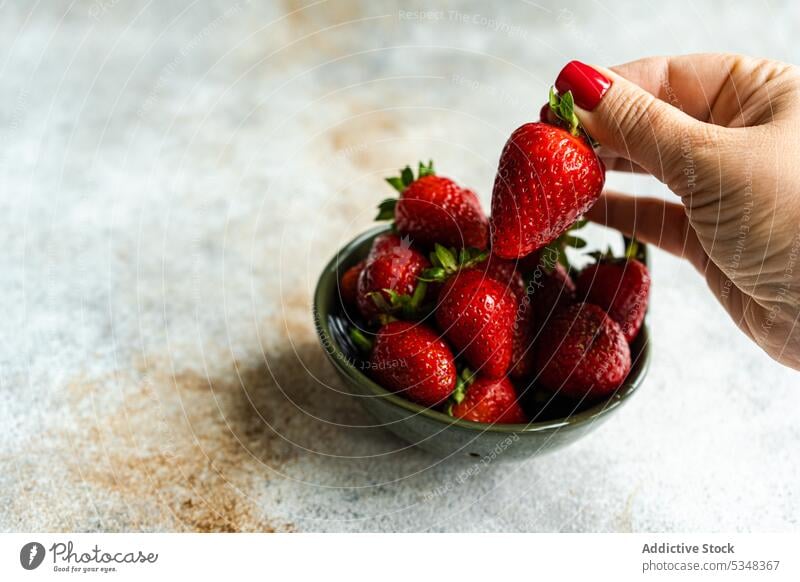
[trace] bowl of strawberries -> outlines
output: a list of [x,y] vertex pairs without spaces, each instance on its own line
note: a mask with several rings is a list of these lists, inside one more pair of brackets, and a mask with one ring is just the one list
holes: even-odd
[[416,172],[409,167],[387,181],[399,194],[380,203],[377,220],[392,222],[361,234],[337,252],[319,277],[314,300],[315,325],[323,348],[347,388],[383,426],[407,442],[439,456],[461,455],[502,460],[522,459],[568,445],[596,428],[637,391],[646,374],[649,358],[649,334],[645,320],[650,284],[645,246],[627,238],[623,255],[614,257],[610,251],[589,253],[581,270],[571,265],[587,244],[580,232],[586,222],[580,218],[600,197],[606,170],[572,112],[570,93],[551,96],[550,105],[560,123],[528,123],[514,131],[502,152],[493,191],[491,216],[487,217],[473,191],[437,174],[432,163],[420,163]]

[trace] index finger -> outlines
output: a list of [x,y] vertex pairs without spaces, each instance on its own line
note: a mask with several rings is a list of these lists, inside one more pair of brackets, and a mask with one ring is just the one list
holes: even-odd
[[680,109],[687,114],[703,122],[726,123],[727,119],[720,119],[729,108],[731,99],[737,106],[741,103],[740,89],[751,83],[751,72],[763,61],[733,54],[711,53],[650,57],[612,67],[611,70],[660,99]]

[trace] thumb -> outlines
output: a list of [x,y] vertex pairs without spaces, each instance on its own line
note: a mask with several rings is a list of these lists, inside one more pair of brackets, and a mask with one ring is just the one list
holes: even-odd
[[578,61],[571,61],[560,72],[555,84],[559,93],[572,92],[576,106],[575,111],[587,133],[606,147],[637,164],[667,184],[681,172],[683,166],[682,155],[685,148],[690,147],[695,137],[703,134],[707,126],[608,69],[592,67]]

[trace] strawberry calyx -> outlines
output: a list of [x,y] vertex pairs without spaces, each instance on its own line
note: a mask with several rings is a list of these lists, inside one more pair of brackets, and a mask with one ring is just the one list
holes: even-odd
[[558,94],[552,86],[549,93],[549,104],[551,111],[555,114],[557,118],[567,124],[567,128],[573,136],[580,136],[580,122],[574,111],[574,99],[570,90],[562,95]]
[[443,282],[451,276],[464,269],[470,268],[486,260],[490,252],[470,247],[462,248],[458,251],[454,248],[447,248],[437,242],[430,256],[431,267],[425,269],[417,279],[422,282]]
[[574,110],[574,98],[570,90],[562,94],[557,93],[554,87],[551,87],[549,94],[549,107],[556,117],[566,125],[566,129],[574,136],[579,137],[584,136],[593,147],[597,147],[599,143],[592,139],[580,122]]
[[[382,313],[379,317],[382,324],[392,321],[384,316],[400,315],[404,318],[409,319],[414,319],[418,317],[420,313],[420,308],[424,300],[427,290],[427,283],[420,279],[411,295],[397,293],[396,291],[386,288],[381,291],[376,291],[372,292],[367,295]],[[387,300],[384,294],[388,295],[389,299]]]
[[644,249],[635,238],[625,237],[625,248],[623,256],[617,257],[608,245],[604,251],[595,251],[587,254],[597,262],[611,262],[613,261],[621,263],[631,260],[635,260],[644,261]]
[[[436,175],[433,165],[433,161],[429,160],[427,164],[420,160],[416,177],[410,166],[407,166],[401,170],[399,176],[395,176],[384,178],[395,190],[402,194],[408,186],[418,179],[428,176]],[[378,221],[387,220],[393,220],[395,213],[395,209],[398,199],[396,198],[387,198],[378,204],[378,213],[374,220]]]
[[452,412],[453,406],[461,403],[466,396],[466,392],[469,387],[475,380],[475,374],[468,368],[466,366],[456,378],[456,384],[448,402],[446,409],[448,415],[453,416]]
[[596,262],[600,262],[613,260],[617,259],[609,246],[608,245],[604,251],[599,250],[588,253],[588,256],[592,258]]
[[635,259],[644,262],[645,260],[645,248],[641,246],[635,237],[625,237],[625,258],[628,260]]
[[399,176],[387,177],[386,181],[399,192],[401,193],[416,180],[428,176],[435,175],[435,171],[431,159],[426,166],[421,160],[418,165],[418,170],[416,178],[410,166],[407,166],[401,170]]
[[389,220],[393,220],[395,213],[395,208],[398,201],[396,198],[388,198],[379,203],[378,207],[378,213],[374,220],[378,221]]

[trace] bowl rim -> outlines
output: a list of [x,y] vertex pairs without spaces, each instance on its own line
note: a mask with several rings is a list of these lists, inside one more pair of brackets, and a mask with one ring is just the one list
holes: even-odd
[[[445,425],[464,428],[470,430],[508,434],[533,433],[548,431],[565,427],[574,427],[595,421],[619,407],[633,395],[641,385],[649,368],[651,356],[649,330],[646,319],[635,341],[641,343],[641,348],[632,362],[631,371],[621,387],[616,390],[612,396],[578,413],[562,418],[520,424],[482,423],[452,417],[444,413],[412,402],[385,389],[356,367],[331,333],[328,321],[329,310],[322,312],[320,307],[326,299],[325,294],[329,291],[331,277],[338,282],[338,274],[343,272],[341,265],[347,262],[353,252],[368,240],[390,230],[390,226],[380,225],[358,235],[338,250],[325,266],[318,279],[314,293],[313,308],[314,326],[324,352],[335,367],[353,381],[369,389],[372,394],[391,404]],[[645,244],[640,242],[640,247],[644,252],[644,263],[648,264]]]

